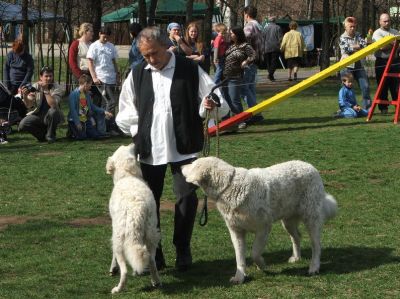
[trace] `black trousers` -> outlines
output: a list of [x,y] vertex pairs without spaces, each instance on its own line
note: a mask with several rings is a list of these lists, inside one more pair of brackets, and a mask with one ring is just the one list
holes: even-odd
[[265,52],[264,57],[269,75],[272,76],[273,76],[278,66],[279,61],[279,57],[280,53],[279,51],[275,52],[272,52],[266,53]]
[[[176,197],[174,223],[173,243],[177,249],[182,248],[189,247],[193,230],[196,213],[198,202],[196,191],[197,187],[193,184],[187,183],[181,171],[181,166],[191,163],[193,159],[172,163],[170,163],[170,166],[173,179],[173,190]],[[163,189],[166,170],[168,165],[159,165],[155,166],[143,163],[141,163],[141,168],[144,180],[147,182],[154,195],[156,201],[157,209],[158,227],[160,227],[160,200]]]
[[[392,100],[397,100],[399,83],[397,78],[387,78],[381,90],[380,99],[388,100],[388,91],[390,90]],[[376,79],[377,85],[379,85],[385,69],[388,59],[385,59],[377,57],[375,63],[375,69]],[[394,59],[390,68],[390,72],[395,73],[400,73],[400,65],[399,67],[400,60],[396,60]],[[380,104],[378,106],[380,110],[387,109],[388,105]]]

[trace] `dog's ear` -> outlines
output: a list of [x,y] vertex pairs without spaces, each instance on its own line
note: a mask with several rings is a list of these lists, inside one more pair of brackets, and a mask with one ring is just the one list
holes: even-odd
[[114,161],[113,161],[112,157],[110,157],[107,159],[106,168],[106,173],[109,174],[113,174],[113,173],[115,169]]
[[191,164],[182,165],[181,168],[182,173],[188,183],[191,183],[198,186],[198,179],[193,171],[194,166],[192,162]]

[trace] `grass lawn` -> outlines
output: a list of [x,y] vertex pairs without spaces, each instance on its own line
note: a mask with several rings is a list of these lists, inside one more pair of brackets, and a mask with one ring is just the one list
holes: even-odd
[[[311,251],[308,237],[303,228],[303,260],[295,264],[287,264],[291,251],[291,242],[279,223],[275,224],[264,255],[268,268],[266,272],[258,271],[248,258],[248,279],[244,285],[229,285],[229,278],[235,273],[235,256],[227,228],[216,209],[210,211],[208,224],[204,227],[195,226],[192,245],[194,264],[191,270],[183,274],[174,270],[174,249],[172,245],[173,214],[168,208],[162,211],[162,235],[168,268],[160,272],[163,289],[150,289],[150,276],[128,277],[127,290],[113,297],[122,298],[394,298],[400,298],[399,202],[400,185],[398,175],[400,168],[398,139],[400,128],[392,123],[393,113],[387,116],[375,115],[371,123],[366,123],[365,119],[337,120],[331,117],[337,106],[338,80],[327,80],[286,101],[272,107],[263,113],[266,120],[263,124],[251,126],[235,134],[222,134],[220,142],[220,157],[233,165],[245,167],[264,167],[287,160],[298,159],[310,162],[321,172],[327,191],[337,198],[340,213],[325,225],[322,240],[321,274],[310,277],[306,275]],[[108,201],[112,186],[111,178],[105,174],[105,161],[120,144],[129,144],[131,139],[122,137],[99,141],[72,142],[62,138],[50,145],[38,143],[28,134],[16,133],[9,136],[10,144],[0,146],[1,181],[0,185],[0,298],[111,298],[110,290],[117,284],[119,277],[109,277],[111,224],[108,214]],[[279,88],[269,85],[258,90],[260,101],[286,88],[276,83]],[[174,203],[169,176],[163,195],[163,203]],[[64,124],[58,131],[58,137],[65,136],[66,128]],[[356,88],[359,101],[361,92]],[[248,236],[249,247],[253,239]]]

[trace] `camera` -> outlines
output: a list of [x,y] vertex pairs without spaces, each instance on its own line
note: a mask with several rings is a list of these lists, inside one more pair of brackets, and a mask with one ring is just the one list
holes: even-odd
[[37,91],[37,89],[30,84],[25,85],[23,88],[26,88],[27,89],[29,93],[32,93]]

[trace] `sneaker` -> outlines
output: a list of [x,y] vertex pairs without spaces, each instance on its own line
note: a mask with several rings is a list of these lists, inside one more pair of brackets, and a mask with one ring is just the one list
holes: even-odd
[[271,75],[268,75],[269,80],[273,82],[273,81],[277,81],[276,80],[273,75],[269,74]]
[[340,110],[338,111],[334,113],[333,112],[333,116],[332,114],[333,118],[338,119],[336,118],[341,118],[342,117],[340,113],[341,111]]
[[380,111],[382,115],[387,115],[388,113],[388,109],[381,109],[381,111]]
[[2,138],[0,138],[0,143],[1,145],[9,143],[8,142],[6,139]]
[[240,123],[239,122],[238,129],[240,130],[245,129],[247,126],[248,125],[244,122]]

